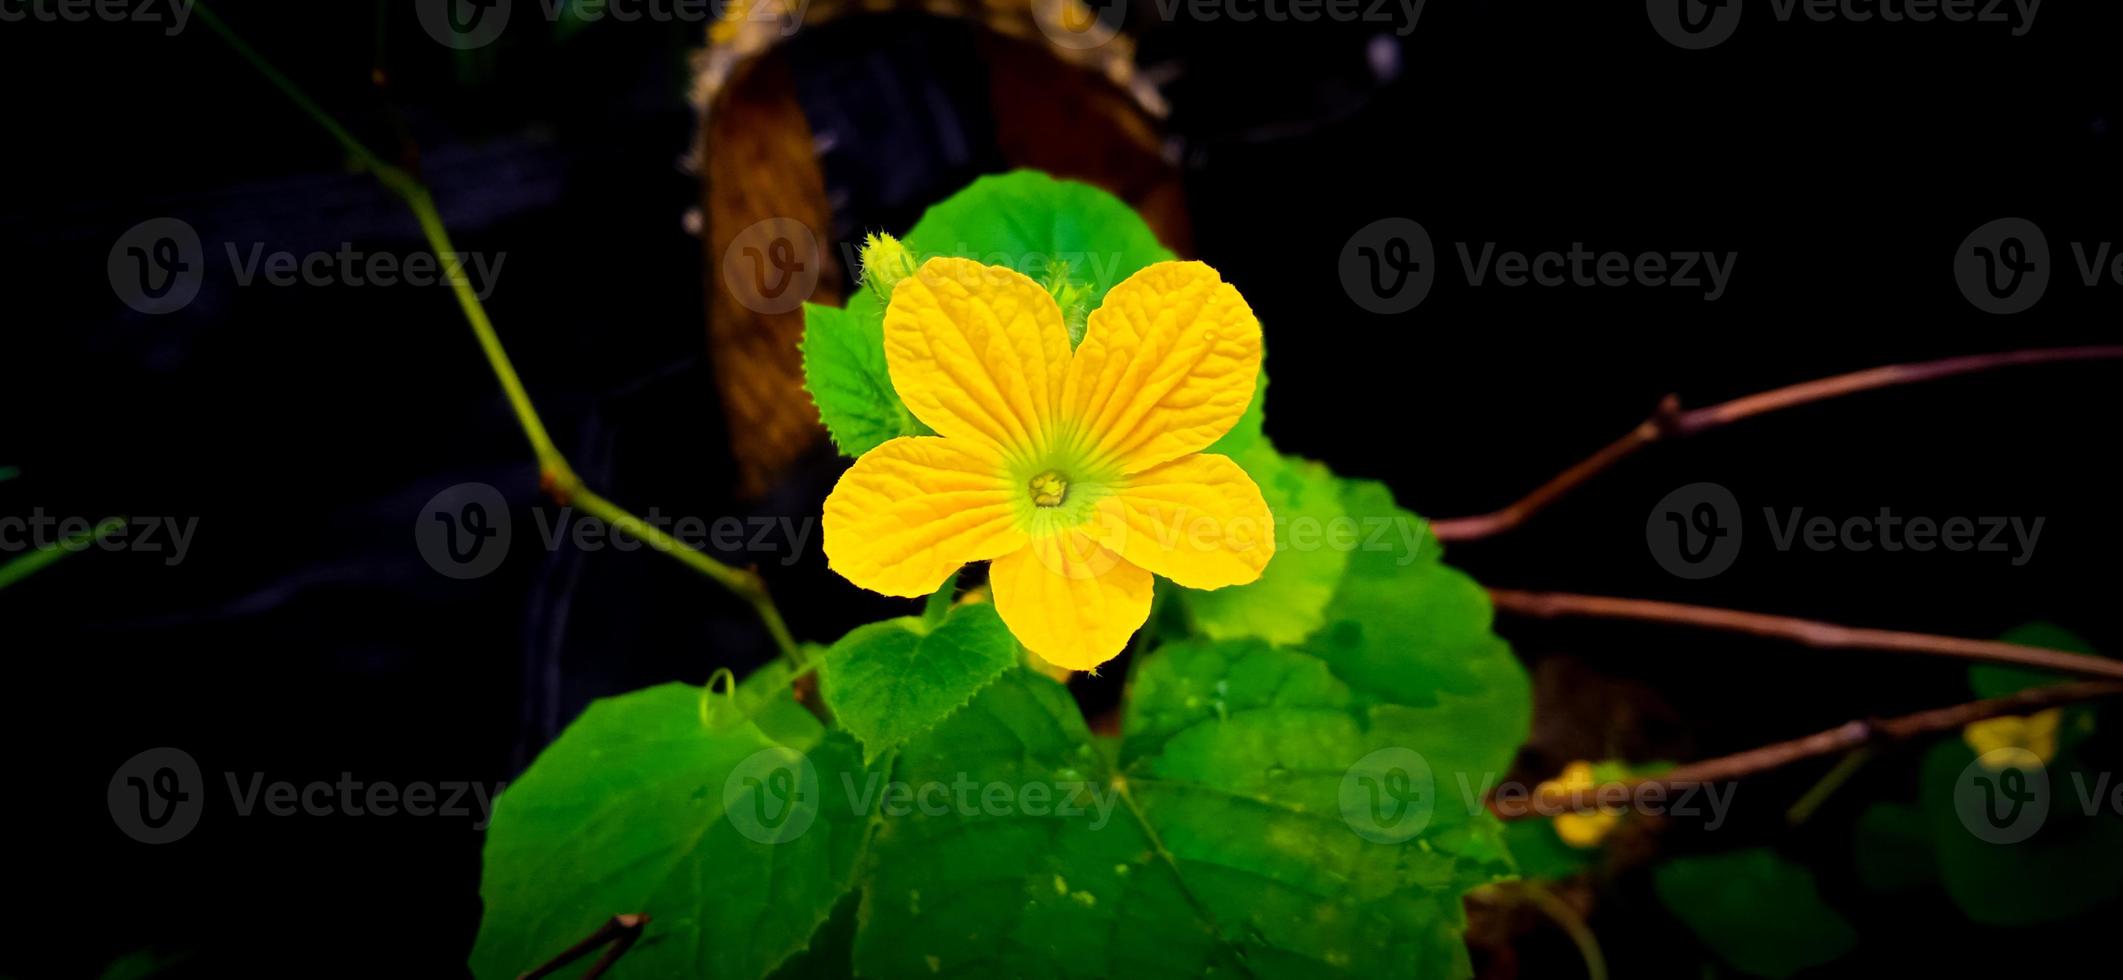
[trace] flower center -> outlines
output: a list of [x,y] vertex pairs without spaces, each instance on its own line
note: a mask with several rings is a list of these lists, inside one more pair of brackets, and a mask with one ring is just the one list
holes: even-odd
[[1028,485],[1033,503],[1039,507],[1059,507],[1066,498],[1069,485],[1067,479],[1057,470],[1048,470],[1032,478]]

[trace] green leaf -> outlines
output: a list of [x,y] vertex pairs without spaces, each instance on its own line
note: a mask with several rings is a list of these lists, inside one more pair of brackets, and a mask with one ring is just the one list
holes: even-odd
[[1362,543],[1349,553],[1349,566],[1325,615],[1328,624],[1306,641],[1303,648],[1321,657],[1360,695],[1390,704],[1431,710],[1385,718],[1404,727],[1403,737],[1449,748],[1452,757],[1443,761],[1456,770],[1476,775],[1504,773],[1531,730],[1531,689],[1528,677],[1508,645],[1492,631],[1494,613],[1485,590],[1468,576],[1440,562],[1441,550],[1422,519],[1398,506],[1382,483],[1344,480],[1340,500]]
[[1088,307],[1096,310],[1110,288],[1147,265],[1176,258],[1132,208],[1111,194],[1085,183],[1057,179],[1033,169],[981,177],[959,192],[929,209],[902,240],[921,261],[935,256],[955,256],[1012,268],[1038,281],[1048,281],[1054,262],[1067,263],[1070,280],[1089,285]]
[[[2112,873],[2118,855],[2123,853],[2123,818],[2105,805],[2115,785],[2112,774],[2091,769],[2065,748],[2043,774],[2045,810],[2024,814],[1999,800],[1995,812],[2013,815],[2012,828],[2020,820],[2040,821],[2030,837],[2008,843],[1978,835],[1992,832],[1983,822],[1983,798],[1962,796],[1978,792],[1975,752],[1956,736],[1942,740],[1927,753],[1922,764],[1920,804],[1936,854],[1939,877],[1949,897],[1971,921],[1989,925],[2016,926],[2067,919],[2123,897],[2123,878]],[[2100,793],[2090,814],[2081,803],[2080,793]],[[1965,802],[1972,810],[1964,816],[1961,804]]]
[[1666,862],[1655,871],[1654,886],[1663,904],[1707,945],[1737,969],[1759,976],[1781,979],[1840,958],[1855,945],[1856,935],[1848,920],[1821,900],[1811,872],[1764,848],[1753,848],[1719,855],[1680,858]]
[[[1026,671],[1011,671],[930,733],[906,744],[894,775],[918,802],[936,788],[937,808],[885,801],[855,949],[858,974],[882,978],[948,975],[1191,977],[1238,974],[1267,977],[1374,971],[1386,976],[1468,976],[1459,895],[1472,884],[1494,880],[1508,869],[1490,817],[1481,831],[1464,821],[1396,843],[1373,843],[1342,818],[1344,776],[1372,748],[1345,687],[1321,672],[1316,659],[1260,644],[1193,641],[1163,647],[1144,660],[1131,694],[1130,720],[1162,733],[1129,743],[1138,758],[1121,774],[1110,768],[1064,687]],[[1196,689],[1229,694],[1220,707],[1201,704]],[[1046,801],[1078,801],[1083,812],[1065,815]],[[1028,787],[1038,787],[1043,806],[1030,813]]]
[[875,840],[855,946],[857,973],[874,978],[956,976],[1189,978],[1203,976],[1218,959],[1218,948],[1173,871],[1123,802],[1075,704],[1064,687],[1021,669],[1009,672],[937,728],[903,747],[894,774],[904,799],[880,802],[886,819]]
[[[1511,871],[1498,826],[1454,772],[1409,759],[1449,758],[1449,739],[1409,742],[1406,706],[1366,705],[1316,657],[1251,641],[1192,640],[1164,645],[1140,662],[1131,682],[1124,748],[1125,776],[1144,816],[1223,939],[1251,971],[1261,975],[1312,975],[1324,970],[1386,976],[1469,976],[1459,897],[1469,888],[1505,877]],[[1407,790],[1381,797],[1365,779],[1399,769]]]
[[1341,505],[1339,481],[1323,465],[1279,454],[1267,441],[1261,440],[1234,457],[1260,487],[1275,519],[1276,553],[1257,582],[1210,591],[1176,589],[1199,631],[1213,638],[1256,637],[1283,644],[1299,643],[1324,624],[1326,609],[1349,564],[1350,552],[1361,543]]
[[943,622],[933,627],[921,618],[909,617],[871,624],[853,630],[829,650],[820,669],[822,690],[838,722],[861,742],[867,759],[874,759],[931,728],[967,703],[978,691],[1019,661],[1017,642],[990,603],[974,603],[952,607]]
[[[1971,665],[1968,669],[1969,683],[1977,697],[1986,699],[2006,696],[2028,688],[2066,682],[2074,678],[2049,672],[1984,663]],[[2036,622],[2014,629],[1999,638],[2004,642],[2090,654],[2095,653],[2090,643],[2076,634],[2057,625],[2045,622]]]
[[1504,823],[1504,836],[1520,874],[1526,878],[1552,880],[1572,877],[1590,869],[1602,853],[1600,848],[1577,848],[1563,841],[1556,832],[1553,821],[1546,819],[1523,819]]
[[834,443],[843,455],[858,456],[895,437],[931,434],[902,403],[889,377],[883,348],[882,308],[867,291],[860,291],[843,310],[806,302],[802,354],[807,388]]
[[[642,938],[617,968],[617,976],[762,977],[803,948],[852,886],[871,824],[847,791],[865,780],[856,744],[844,734],[827,732],[787,696],[785,669],[763,672],[729,695],[674,683],[595,702],[497,799],[486,843],[481,890],[486,912],[470,963],[477,977],[515,978],[583,939],[616,913],[647,912],[652,918]],[[754,706],[758,717],[748,718],[731,704]]]
[[1923,888],[1938,883],[1938,871],[1928,827],[1922,812],[1917,807],[1896,803],[1876,803],[1866,809],[1859,817],[1854,829],[1853,848],[1856,870],[1861,881],[1871,890],[1892,894]]

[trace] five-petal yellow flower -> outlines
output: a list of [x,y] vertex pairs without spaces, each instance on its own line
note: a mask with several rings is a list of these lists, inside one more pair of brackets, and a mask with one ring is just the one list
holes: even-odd
[[894,438],[862,455],[840,480],[824,505],[824,546],[831,567],[862,588],[906,598],[929,594],[964,563],[990,560],[990,586],[998,613],[1022,643],[1057,666],[1089,670],[1117,655],[1149,615],[1154,572],[1188,588],[1212,589],[1254,581],[1274,554],[1273,519],[1253,479],[1227,457],[1201,452],[1236,424],[1254,395],[1261,358],[1261,326],[1237,290],[1200,262],[1162,262],[1144,268],[1109,291],[1073,353],[1060,309],[1045,287],[1016,271],[959,258],[934,258],[894,287],[883,322],[888,375],[907,408],[939,436]]

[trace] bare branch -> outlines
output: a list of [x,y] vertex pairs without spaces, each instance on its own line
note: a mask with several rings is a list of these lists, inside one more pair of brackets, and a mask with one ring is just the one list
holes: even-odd
[[1540,618],[1585,617],[1669,623],[1783,639],[1818,648],[1871,650],[1941,656],[2123,681],[2123,661],[2087,654],[2002,642],[1838,625],[1803,619],[1650,600],[1491,589],[1492,603],[1501,612]]
[[1866,391],[2022,365],[2123,358],[2123,344],[2022,350],[1880,367],[1797,384],[1703,408],[1682,411],[1677,395],[1667,395],[1653,417],[1590,457],[1571,467],[1513,504],[1490,514],[1434,521],[1431,530],[1441,542],[1476,540],[1512,530],[1565,494],[1643,448],[1654,443],[1692,435],[1758,415]]

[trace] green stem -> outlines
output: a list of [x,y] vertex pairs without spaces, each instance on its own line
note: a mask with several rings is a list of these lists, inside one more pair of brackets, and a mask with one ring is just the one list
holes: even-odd
[[16,478],[20,476],[21,472],[20,467],[10,466],[0,467],[0,482],[5,482]]
[[961,572],[953,572],[943,585],[926,600],[922,618],[925,625],[932,628],[942,623],[948,614],[956,595]]
[[126,518],[114,517],[105,520],[90,530],[68,536],[55,543],[17,557],[0,566],[0,590],[11,586],[70,554],[94,545],[127,526]]
[[1791,826],[1798,826],[1809,820],[1819,807],[1868,762],[1872,755],[1870,747],[1856,749],[1848,753],[1833,767],[1787,811],[1787,823]]
[[385,162],[230,29],[203,1],[195,3],[194,12],[245,60],[410,207],[437,259],[445,263],[452,290],[537,459],[544,489],[557,501],[578,504],[586,511],[665,552],[724,586],[752,605],[782,655],[801,667],[804,658],[761,579],[754,572],[730,566],[656,529],[629,512],[585,488],[551,438],[462,265],[449,266],[450,257],[457,254],[428,189],[404,170]]
[[1535,907],[1564,930],[1576,947],[1584,963],[1589,980],[1607,980],[1608,973],[1603,953],[1594,933],[1575,909],[1541,885],[1532,881],[1520,882],[1521,889]]

